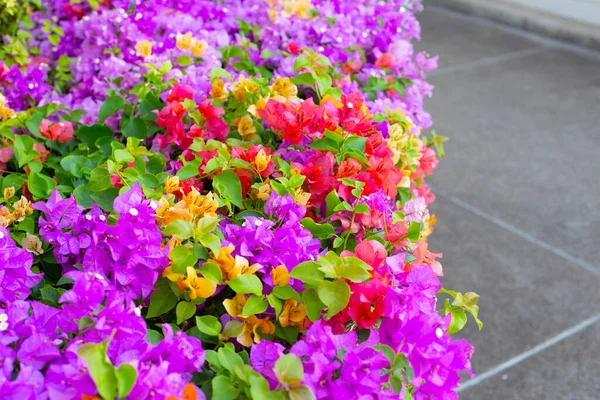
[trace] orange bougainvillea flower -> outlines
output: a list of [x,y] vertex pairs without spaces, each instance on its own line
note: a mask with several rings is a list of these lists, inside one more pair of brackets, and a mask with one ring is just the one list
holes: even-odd
[[425,240],[420,240],[416,243],[418,247],[414,250],[413,255],[417,258],[411,263],[416,266],[423,265],[430,265],[433,271],[436,276],[443,276],[443,271],[442,266],[440,262],[435,259],[443,257],[443,253],[431,253],[428,249],[428,244]]

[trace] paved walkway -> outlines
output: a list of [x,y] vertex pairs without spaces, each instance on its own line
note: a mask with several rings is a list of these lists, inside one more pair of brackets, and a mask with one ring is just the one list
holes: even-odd
[[448,276],[442,280],[445,287],[463,292],[474,291],[480,294],[480,317],[486,325],[480,333],[471,319],[462,335],[477,347],[473,362],[477,377],[463,384],[459,395],[466,400],[555,400],[600,400],[600,55],[483,20],[432,7],[422,14],[423,40],[419,47],[440,56],[440,69],[431,75],[430,81],[436,88],[427,108],[434,116],[434,128],[440,134],[451,137],[446,150],[447,155],[430,181],[438,199],[431,208],[440,221],[431,240],[431,251],[444,253],[443,264]]

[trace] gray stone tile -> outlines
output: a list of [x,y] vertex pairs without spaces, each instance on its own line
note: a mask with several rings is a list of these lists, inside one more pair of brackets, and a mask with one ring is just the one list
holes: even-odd
[[564,330],[598,313],[600,277],[567,262],[484,219],[462,209],[440,197],[430,208],[438,218],[436,230],[429,239],[431,252],[444,252],[442,262],[446,276],[441,279],[445,288],[463,292],[474,291],[480,295],[480,318],[484,323],[483,330],[478,332],[475,324],[471,319],[459,336],[467,339],[477,348],[472,361],[475,372],[481,373],[555,336]]
[[596,323],[579,333],[503,372],[467,389],[460,393],[461,400],[498,399],[509,400],[598,400],[600,391],[600,323]]
[[425,106],[434,117],[434,129],[440,134],[451,137],[447,147],[447,156],[430,180],[432,185],[540,239],[600,268],[600,182],[600,158],[597,153],[600,147],[600,63],[597,59],[559,49],[555,49],[499,63],[434,76],[429,80],[436,86],[435,95]]
[[494,57],[542,45],[539,41],[532,39],[526,39],[521,36],[477,23],[473,18],[453,13],[434,7],[429,7],[423,12],[417,16],[421,26],[421,41],[416,44],[418,50],[426,50],[430,55],[440,55],[439,64],[440,68],[473,62],[486,57]]

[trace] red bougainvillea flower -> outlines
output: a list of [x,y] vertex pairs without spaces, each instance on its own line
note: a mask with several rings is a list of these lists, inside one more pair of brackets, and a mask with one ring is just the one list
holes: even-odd
[[175,84],[167,97],[167,102],[170,103],[173,101],[183,102],[186,99],[193,99],[194,94],[194,90],[188,85],[183,85]]
[[376,323],[379,318],[385,311],[385,296],[387,293],[387,289],[379,279],[373,279],[367,283],[360,283],[352,285],[352,292],[348,307],[348,314],[357,324],[360,329],[366,329],[371,327]]
[[275,164],[271,160],[271,149],[260,145],[253,145],[247,150],[237,147],[233,148],[231,152],[232,157],[241,159],[249,163],[259,175],[265,178],[272,174],[275,168]]
[[294,42],[293,41],[289,43],[287,47],[287,51],[292,54],[297,54],[301,52],[301,50],[299,46]]
[[393,55],[388,52],[384,52],[386,53],[381,54],[376,61],[375,64],[378,68],[383,68],[381,69],[390,68],[392,65],[394,60]]
[[73,139],[74,135],[74,131],[72,123],[68,121],[62,121],[52,124],[47,119],[43,119],[40,125],[39,131],[41,135],[47,138],[52,141],[57,141],[61,143],[67,142]]

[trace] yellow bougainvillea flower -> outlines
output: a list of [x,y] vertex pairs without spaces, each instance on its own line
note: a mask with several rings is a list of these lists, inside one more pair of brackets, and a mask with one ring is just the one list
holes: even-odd
[[268,166],[269,163],[271,159],[271,155],[267,155],[263,148],[262,150],[261,148],[257,154],[254,161],[256,168],[256,169],[259,174],[265,170]]
[[176,45],[178,49],[183,50],[188,50],[190,49],[192,44],[193,36],[191,32],[184,33],[186,34],[177,33],[176,38]]
[[232,91],[236,100],[241,101],[245,101],[245,93],[255,93],[259,91],[259,89],[257,85],[249,79],[241,75],[231,86]]
[[4,200],[7,201],[12,198],[15,194],[15,188],[13,187],[8,187],[4,189],[4,194],[3,192],[4,198]]
[[283,265],[281,265],[277,267],[272,269],[271,272],[272,280],[274,285],[283,287],[284,286],[288,285],[288,284],[290,280],[290,275],[288,269]]
[[246,347],[251,347],[253,342],[257,344],[261,342],[261,335],[270,335],[274,334],[275,330],[275,326],[268,318],[260,319],[254,316],[250,316],[244,320],[244,326],[241,333],[237,338],[237,341],[241,344]]
[[171,176],[171,177],[166,178],[164,184],[164,191],[168,194],[174,193],[179,191],[180,190],[181,190],[179,177],[175,176]]
[[284,304],[283,309],[279,317],[279,322],[282,327],[293,326],[297,327],[299,331],[303,329],[304,321],[306,317],[306,309],[305,305],[300,303],[294,299],[287,299]]
[[228,92],[225,87],[225,82],[220,78],[216,78],[212,83],[211,89],[210,92],[210,96],[214,99],[218,101],[223,101],[227,100],[228,96]]
[[194,56],[199,57],[200,57],[204,54],[208,47],[208,43],[204,40],[193,39],[192,42],[191,46],[191,50]]
[[265,183],[259,188],[256,197],[259,199],[265,201],[269,199],[272,190],[270,185],[268,182]]
[[256,129],[254,126],[252,118],[248,115],[241,117],[237,122],[236,127],[241,137],[248,140],[253,140],[256,136]]
[[[299,101],[298,96],[297,98],[298,90],[297,86],[288,78],[284,78],[280,77],[275,79],[273,83],[269,88],[271,93],[276,100],[284,101],[286,100]],[[282,99],[278,99],[279,96]]]
[[7,101],[4,96],[0,93],[0,121],[5,121],[9,119],[14,118],[16,115],[14,111],[10,108],[7,105]]
[[148,40],[142,40],[137,42],[135,46],[136,54],[139,56],[146,58],[150,57],[152,53],[152,48],[155,43]]
[[182,200],[187,206],[193,214],[206,216],[215,218],[217,217],[216,212],[218,205],[217,201],[214,198],[213,194],[210,191],[206,196],[202,196],[193,186],[190,192],[183,196]]
[[259,117],[258,111],[266,108],[266,104],[270,97],[270,96],[265,97],[267,98],[260,97],[258,101],[254,104],[248,107],[247,111],[253,116],[256,118],[260,118]]
[[241,317],[242,312],[243,308],[246,303],[246,297],[242,294],[236,294],[235,298],[230,299],[226,299],[222,302],[227,312],[231,317],[236,318]]
[[436,216],[433,214],[428,214],[425,218],[423,222],[424,223],[424,227],[422,231],[421,232],[420,238],[421,240],[425,240],[428,236],[432,234],[435,228],[435,223],[436,225],[437,220]]
[[202,277],[198,277],[195,269],[191,267],[187,267],[186,272],[186,277],[183,281],[185,285],[190,291],[189,298],[193,300],[199,297],[202,298],[207,298],[211,296],[216,292],[217,284],[212,281]]

